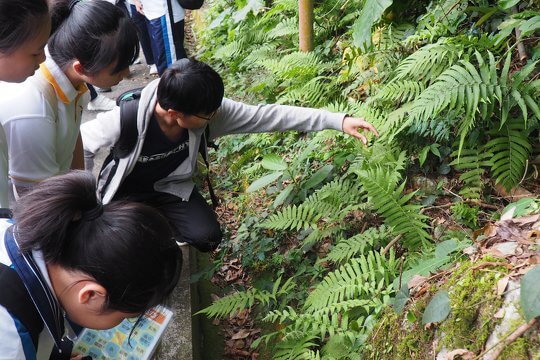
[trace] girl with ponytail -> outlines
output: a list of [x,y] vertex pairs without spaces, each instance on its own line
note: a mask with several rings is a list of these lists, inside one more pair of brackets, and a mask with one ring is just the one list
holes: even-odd
[[[166,221],[157,211],[140,203],[112,202],[104,206],[96,199],[94,178],[88,172],[74,171],[42,182],[18,201],[14,211],[14,222],[0,219],[0,285],[2,289],[0,296],[0,353],[4,358],[21,359],[49,359],[52,347],[46,344],[54,344],[53,358],[69,358],[70,350],[66,350],[64,334],[69,333],[70,327],[64,316],[77,325],[95,329],[107,329],[115,326],[126,318],[139,316],[152,307],[161,304],[174,288],[179,278],[182,257]],[[38,312],[38,322],[39,336],[35,335],[36,321],[29,315]],[[20,276],[19,281],[6,282],[7,277]],[[25,310],[21,311],[21,304],[29,304]],[[40,302],[43,297],[49,301]]]
[[89,100],[86,83],[105,88],[118,84],[129,72],[129,65],[138,58],[139,46],[136,28],[124,12],[109,2],[97,0],[51,0],[52,33],[45,50],[46,58],[36,73],[22,84],[0,86],[0,121],[6,133],[9,155],[9,176],[13,184],[15,198],[46,178],[66,172],[70,169],[84,169],[82,144],[79,134],[82,112]]

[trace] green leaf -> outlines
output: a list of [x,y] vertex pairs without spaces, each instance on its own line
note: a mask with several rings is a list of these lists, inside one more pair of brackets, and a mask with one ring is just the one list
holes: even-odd
[[449,296],[447,291],[443,290],[437,293],[431,300],[425,310],[422,318],[422,322],[424,325],[430,323],[441,322],[446,319],[450,312],[450,301]]
[[422,167],[427,157],[428,153],[430,149],[430,146],[425,146],[420,152],[418,156],[419,160],[420,167],[421,165]]
[[373,25],[379,21],[384,11],[394,2],[391,0],[366,0],[366,1],[359,17],[353,25],[353,42],[356,47],[366,49],[371,46],[371,30]]
[[435,257],[440,258],[445,257],[459,248],[459,244],[455,239],[451,239],[445,241],[438,244],[435,250]]
[[257,13],[264,8],[264,1],[260,0],[249,0],[248,4],[241,9],[234,13],[233,16],[235,23],[237,23],[246,19],[247,15],[251,12],[255,14]]
[[441,154],[439,149],[439,145],[437,144],[432,144],[430,147],[432,153],[438,157],[441,158]]
[[331,173],[333,169],[333,165],[325,165],[312,175],[311,178],[306,181],[303,187],[305,190],[312,188],[316,186],[326,179],[327,175]]
[[330,337],[322,349],[322,354],[328,357],[339,359],[346,358],[350,354],[350,350],[353,345],[350,338],[343,334],[337,334]]
[[504,208],[502,212],[501,219],[509,219],[521,217],[530,214],[534,211],[538,211],[540,207],[540,201],[532,197],[530,198],[524,198],[517,201],[509,204]]
[[417,319],[415,315],[412,311],[409,311],[407,314],[407,320],[412,323],[415,322],[416,322]]
[[521,0],[499,0],[498,4],[501,9],[505,10],[510,8],[518,4]]
[[266,169],[274,171],[282,171],[286,170],[288,166],[286,162],[279,156],[275,154],[267,154],[263,159],[261,163],[262,166]]
[[534,16],[528,20],[519,27],[522,32],[522,37],[527,36],[533,33],[537,30],[540,29],[540,16]]
[[409,289],[407,284],[404,284],[400,290],[396,295],[393,305],[392,305],[394,309],[397,314],[402,314],[404,308],[406,304],[410,297]]
[[[418,275],[427,276],[433,272],[434,272],[446,264],[451,260],[449,257],[442,257],[438,258],[433,258],[421,261],[415,266],[411,269],[404,272],[402,276],[402,283],[408,283],[412,279],[414,275]],[[398,288],[397,284],[399,279],[394,280],[395,289]]]
[[286,188],[282,190],[278,196],[276,198],[273,205],[275,209],[276,208],[283,204],[288,197],[290,195],[294,188],[294,184],[289,184]]
[[267,175],[253,182],[246,190],[248,193],[256,191],[272,183],[277,180],[277,179],[283,175],[283,172],[279,171]]
[[525,318],[527,322],[539,316],[540,316],[540,266],[536,266],[531,270],[526,273],[521,280],[521,297],[520,302]]

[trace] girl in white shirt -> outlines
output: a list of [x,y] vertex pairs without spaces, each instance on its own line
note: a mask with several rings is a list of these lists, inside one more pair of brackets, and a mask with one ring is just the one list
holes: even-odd
[[48,177],[64,173],[70,169],[84,169],[84,164],[81,140],[79,134],[82,112],[89,100],[86,83],[105,88],[118,84],[129,72],[129,65],[138,58],[139,46],[136,29],[127,15],[117,7],[105,1],[61,1],[54,1],[51,12],[53,32],[48,42],[45,61],[36,74],[20,85],[3,86],[0,90],[0,121],[5,131],[9,149],[9,175],[14,185],[15,197]]
[[74,335],[66,318],[76,325],[93,329],[108,329],[118,325],[124,318],[138,317],[149,309],[162,303],[178,282],[182,261],[181,251],[173,239],[166,220],[154,209],[142,204],[127,202],[118,202],[102,205],[96,198],[94,177],[88,172],[77,171],[45,180],[17,202],[14,211],[14,220],[0,219],[0,342],[0,358],[14,360],[69,359],[71,351],[64,335]]
[[[44,48],[50,34],[51,26],[48,4],[46,0],[0,0],[0,81],[17,83],[23,81],[28,77],[34,74],[39,65],[45,59]],[[0,207],[8,207],[8,178],[7,141],[2,128],[0,126]]]

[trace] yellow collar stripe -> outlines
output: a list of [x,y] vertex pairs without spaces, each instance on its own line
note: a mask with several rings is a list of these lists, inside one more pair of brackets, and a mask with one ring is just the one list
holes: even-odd
[[66,96],[59,85],[56,81],[51,73],[44,63],[40,63],[40,70],[44,76],[47,81],[52,85],[61,101],[65,104],[69,104],[70,102],[68,98]]

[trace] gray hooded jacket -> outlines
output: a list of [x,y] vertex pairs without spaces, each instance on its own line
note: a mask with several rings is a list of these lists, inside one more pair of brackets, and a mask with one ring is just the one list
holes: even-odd
[[[331,129],[342,131],[342,123],[346,114],[333,113],[323,110],[281,105],[262,105],[254,106],[224,98],[220,107],[209,124],[209,138],[212,139],[229,134],[269,132],[289,130],[312,131]],[[110,202],[124,180],[134,168],[142,150],[149,122],[153,115],[157,100],[156,94],[159,78],[145,86],[142,92],[137,115],[138,140],[132,152],[127,156],[121,159],[113,176],[109,179],[114,162],[109,163],[107,167],[103,169],[98,180],[98,193],[103,195],[102,202],[106,203]],[[192,177],[196,170],[198,151],[205,128],[188,129],[189,137],[189,156],[183,163],[166,177],[154,183],[154,191],[170,193],[185,201],[189,200],[194,184]],[[97,118],[82,125],[81,130],[88,170],[93,166],[93,157],[101,148],[114,146],[120,135],[120,112],[118,107],[111,111],[99,114]]]

